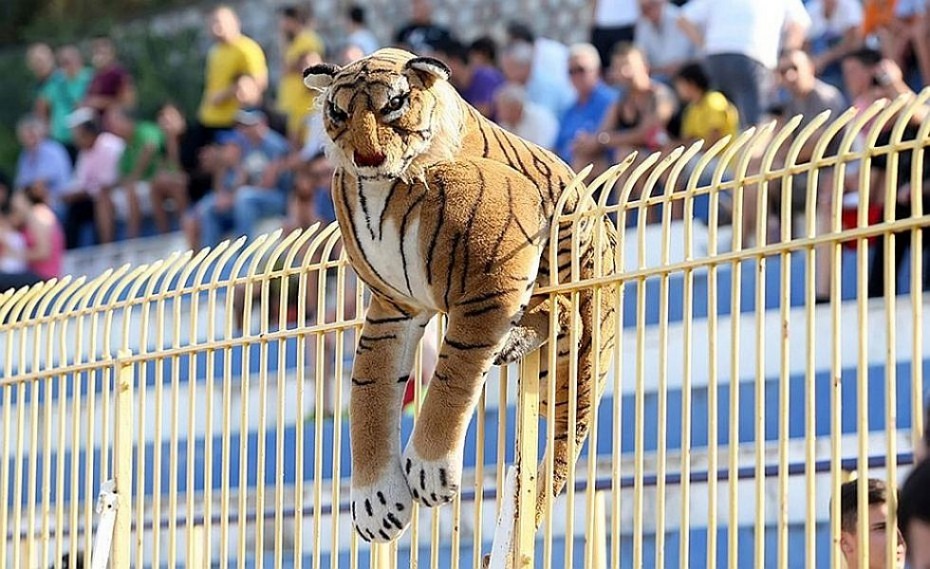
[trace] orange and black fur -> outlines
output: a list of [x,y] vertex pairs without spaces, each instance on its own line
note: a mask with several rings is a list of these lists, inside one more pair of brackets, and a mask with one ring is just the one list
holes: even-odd
[[[546,285],[555,269],[563,282],[571,275],[573,232],[581,246],[574,251],[581,279],[589,277],[613,272],[617,233],[608,221],[593,218],[560,227],[557,243],[548,242],[557,202],[575,174],[551,153],[497,127],[463,101],[448,82],[449,70],[441,61],[387,48],[340,69],[324,63],[305,70],[306,86],[319,91],[329,152],[337,167],[332,196],[350,263],[373,293],[353,367],[350,409],[352,465],[351,509],[357,531],[366,540],[384,542],[397,538],[410,523],[413,500],[430,507],[451,501],[460,487],[465,434],[491,364],[512,362],[545,343],[549,335],[550,297],[532,294],[537,285]],[[556,422],[553,495],[559,494],[577,457],[568,455],[569,309],[577,310],[578,402],[575,438],[579,450],[588,431],[592,388],[599,397],[614,342],[615,317],[613,288],[604,287],[598,312],[592,292],[582,292],[574,309],[560,300],[558,340]],[[401,454],[399,431],[402,397],[425,325],[438,311],[449,315],[446,335],[411,439]],[[592,204],[581,202],[582,185],[566,201],[566,213]],[[558,247],[558,267],[549,267],[549,247]],[[542,357],[541,380],[549,381],[548,358]],[[538,505],[549,491],[541,474]],[[594,326],[600,326],[600,343],[593,345]],[[598,363],[599,379],[591,377]],[[537,506],[537,525],[543,511]]]

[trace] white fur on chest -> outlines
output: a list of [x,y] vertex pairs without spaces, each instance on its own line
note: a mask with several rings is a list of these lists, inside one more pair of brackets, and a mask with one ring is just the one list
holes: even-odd
[[396,291],[428,309],[438,309],[429,289],[425,262],[420,245],[419,227],[420,229],[419,210],[412,212],[404,225],[403,216],[383,216],[393,181],[371,181],[365,180],[353,190],[352,201],[354,205],[352,214],[357,240],[369,264],[376,274]]

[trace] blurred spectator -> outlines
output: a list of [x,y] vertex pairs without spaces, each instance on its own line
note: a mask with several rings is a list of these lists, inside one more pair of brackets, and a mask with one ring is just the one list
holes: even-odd
[[560,42],[534,34],[528,25],[517,21],[513,21],[508,24],[507,29],[508,38],[507,45],[512,45],[516,43],[524,43],[532,47],[533,59],[530,73],[531,79],[541,76],[546,76],[553,82],[563,96],[570,96],[571,88],[567,71],[568,47]]
[[771,87],[771,71],[776,66],[779,44],[784,33],[783,48],[801,47],[811,20],[800,0],[769,0],[762,2],[755,0],[691,0],[682,9],[679,23],[695,44],[703,48],[706,55],[706,64],[712,86],[723,93],[738,108],[742,128],[759,124],[763,109],[767,108]]
[[[890,508],[894,508],[895,500],[889,495],[884,481],[872,478],[867,481],[868,518],[864,520],[858,519],[858,480],[852,480],[842,484],[840,490],[840,547],[848,569],[859,569],[860,553],[857,533],[859,523],[866,523],[869,543],[867,565],[861,569],[886,569],[887,549],[887,520]],[[906,546],[900,531],[896,531],[896,568],[904,568]]]
[[[119,179],[116,187],[111,191],[102,192],[98,200],[97,216],[102,216],[99,239],[104,243],[112,241],[114,236],[115,219],[126,218],[126,234],[129,239],[139,237],[142,218],[142,201],[151,202],[151,182],[162,160],[164,145],[164,138],[157,124],[147,121],[139,121],[130,116],[125,109],[118,107],[111,107],[104,117],[104,127],[124,140],[125,146],[118,165]],[[158,204],[160,209],[164,208],[163,204]]]
[[[777,69],[777,73],[786,96],[782,104],[776,107],[782,124],[798,115],[804,117],[795,132],[800,132],[821,112],[829,110],[832,118],[838,117],[846,108],[844,97],[835,87],[815,77],[814,63],[810,56],[800,48],[782,51]],[[782,204],[782,188],[780,183],[768,184],[768,202],[766,223],[768,240],[779,239],[782,206],[791,207],[791,219],[801,219],[795,215],[804,213],[808,191],[808,173],[800,173],[791,176],[791,204]],[[743,214],[744,243],[753,241],[757,226],[756,189],[754,185],[751,191],[745,192]],[[797,163],[804,164],[809,162],[815,147],[826,129],[822,127],[809,137],[797,157]],[[832,192],[817,193],[817,213],[824,216],[822,221],[828,223],[832,219],[830,202],[832,198]],[[832,187],[832,168],[818,169],[818,186],[828,188]],[[790,144],[783,144],[778,150],[772,167],[780,168],[785,165]],[[834,137],[826,149],[826,157],[835,154],[840,137]],[[818,284],[818,292],[826,295],[829,290],[820,290],[820,286],[829,288],[829,281]],[[756,161],[750,171],[757,172],[762,162]],[[819,278],[829,278],[827,273]],[[827,262],[821,264],[828,268]]]
[[34,90],[37,96],[45,84],[51,77],[55,71],[56,65],[54,53],[48,44],[39,42],[30,45],[27,50],[26,55],[26,64],[35,79]]
[[[782,124],[800,114],[802,119],[795,132],[800,132],[820,113],[829,110],[831,114],[827,126],[847,109],[844,97],[837,88],[815,77],[814,63],[805,51],[797,49],[782,51],[777,70],[778,76],[787,96],[780,110]],[[818,232],[825,232],[829,230],[833,214],[832,193],[834,169],[827,167],[818,170],[818,184],[816,188],[816,209]],[[818,248],[818,258],[825,261],[817,263],[817,274],[815,278],[816,297],[820,303],[829,299],[830,279],[829,246],[825,244]],[[792,211],[801,213],[805,208],[808,190],[808,173],[792,175]],[[745,192],[744,197],[744,226],[747,236],[752,235],[756,227],[755,192]],[[781,184],[775,183],[768,186],[772,214],[777,217],[768,221],[771,227],[776,229],[780,227],[778,214],[783,206],[781,198]],[[797,163],[809,163],[816,145],[821,139],[827,127],[821,127],[810,136],[797,157]],[[838,149],[840,136],[836,136],[827,144],[825,156],[834,156]],[[782,145],[776,158],[775,168],[784,165],[789,145]],[[779,234],[771,229],[767,232],[773,236]]]
[[598,165],[594,171],[602,171],[608,162],[615,158],[621,160],[634,151],[641,150],[639,160],[644,159],[646,154],[659,150],[668,141],[667,126],[677,109],[677,101],[670,88],[662,83],[651,79],[648,67],[641,52],[630,44],[619,44],[615,49],[611,64],[610,71],[619,85],[625,89],[624,94],[609,108],[598,134],[581,133],[576,137],[573,149],[575,161],[582,164],[593,163]]
[[473,65],[478,66],[490,67],[496,69],[498,65],[497,56],[497,43],[491,36],[481,36],[472,41],[469,47],[469,60]]
[[349,7],[346,14],[347,18],[346,28],[348,33],[346,39],[346,43],[358,46],[361,50],[363,55],[368,55],[380,48],[380,43],[374,34],[367,26],[365,8],[359,4],[354,4]]
[[927,569],[930,565],[930,461],[925,460],[916,465],[910,473],[903,486],[899,496],[898,520],[900,529],[908,546],[907,551],[909,566],[915,569]]
[[39,195],[26,190],[15,191],[10,198],[9,218],[11,226],[21,234],[25,247],[21,250],[22,258],[26,264],[25,273],[0,274],[0,290],[27,285],[61,276],[62,262],[65,247],[63,231],[56,216]]
[[810,0],[806,6],[811,19],[811,25],[807,33],[806,48],[813,58],[816,75],[824,81],[840,89],[843,89],[841,62],[844,56],[862,45],[863,8],[860,0]]
[[866,108],[874,99],[871,94],[871,90],[877,83],[876,71],[883,57],[880,51],[869,48],[861,48],[847,54],[842,61],[842,70],[846,94],[851,104],[859,110]]
[[118,136],[102,130],[100,121],[93,109],[81,108],[69,115],[66,121],[74,137],[75,144],[79,150],[72,180],[61,199],[67,209],[65,220],[65,231],[67,247],[72,248],[82,245],[82,233],[87,225],[96,223],[98,234],[110,232],[113,228],[106,228],[101,232],[99,226],[102,221],[96,214],[100,196],[117,185],[119,178],[119,162],[126,144]]
[[191,133],[193,148],[198,149],[215,141],[218,132],[234,127],[236,113],[243,107],[259,105],[267,85],[268,73],[264,52],[257,42],[242,34],[239,19],[235,12],[227,6],[220,6],[212,10],[208,20],[209,31],[216,42],[209,50],[206,66],[204,91],[198,114],[198,121]]
[[242,236],[253,237],[256,224],[261,218],[285,213],[287,198],[287,176],[284,170],[285,160],[289,151],[287,141],[277,133],[268,128],[265,116],[261,111],[240,111],[237,115],[237,132],[223,148],[226,170],[221,176],[220,187],[215,187],[213,192],[200,201],[197,208],[201,226],[202,246],[216,246],[228,230],[232,231],[234,237]]
[[738,132],[738,111],[721,92],[711,90],[709,77],[701,64],[693,62],[683,66],[674,77],[674,86],[680,100],[686,104],[682,114],[681,135],[681,144],[689,145],[699,140],[704,140],[704,148],[709,148],[725,136],[735,137]]
[[653,77],[669,84],[680,67],[695,56],[697,48],[691,40],[678,25],[681,9],[665,0],[639,0],[639,17],[636,24],[635,45],[644,54]]
[[17,128],[17,133],[22,149],[17,162],[16,175],[14,182],[14,188],[19,190],[28,187],[36,194],[42,196],[59,215],[63,216],[64,212],[60,200],[60,196],[69,184],[72,173],[72,164],[65,148],[58,142],[47,138],[46,122],[32,115],[20,119]]
[[928,41],[926,22],[926,0],[896,0],[895,9],[890,32],[882,42],[882,50],[884,55],[896,63],[904,72],[905,82],[914,89],[920,89],[930,78],[927,73],[930,68],[930,62],[927,55]]
[[72,158],[76,152],[66,120],[68,115],[78,108],[79,104],[84,98],[92,77],[92,71],[85,67],[79,50],[73,46],[66,46],[58,49],[58,61],[59,69],[49,78],[40,91],[37,106],[38,116],[49,122],[51,137],[65,145]]
[[102,113],[112,107],[118,105],[127,108],[133,107],[135,103],[135,90],[131,75],[118,61],[115,48],[111,39],[107,37],[98,37],[93,40],[91,45],[92,53],[92,64],[96,71],[88,89],[87,94],[82,106],[88,106],[97,110]]
[[532,45],[521,41],[509,45],[504,51],[501,58],[501,67],[505,78],[508,82],[524,87],[529,100],[546,108],[555,116],[560,116],[571,103],[573,95],[570,90],[566,91],[560,85],[548,72],[532,74],[534,53]]
[[601,62],[606,66],[609,62],[615,46],[620,43],[633,43],[636,38],[635,31],[638,14],[637,7],[637,0],[596,0],[593,18],[593,25],[590,38],[591,42],[598,50]]
[[[915,172],[918,163],[916,152],[899,152],[896,169],[889,171],[888,155],[883,152],[872,157],[872,184],[869,203],[872,223],[884,213],[886,200],[893,200],[894,219],[905,219],[913,216],[913,201],[916,188],[912,186],[913,177],[918,176],[922,181],[919,186],[924,200],[930,199],[930,151],[924,146],[921,151],[921,171]],[[891,59],[884,59],[874,68],[876,82],[864,97],[863,104],[870,100],[891,99],[907,94],[913,100],[916,96],[905,83],[901,69]],[[873,248],[875,252],[868,285],[868,296],[873,297],[883,296],[885,289],[885,243],[886,235],[880,234],[874,241]],[[930,108],[925,104],[914,109],[900,135],[905,144],[918,138],[920,128],[930,115]],[[906,252],[911,248],[912,242],[909,231],[896,233],[892,249],[894,278],[900,274]],[[892,118],[875,140],[875,146],[880,148],[890,145],[894,126],[898,121]],[[930,263],[930,235],[922,231],[923,247],[923,263]],[[930,271],[923,271],[923,290],[930,290]],[[890,286],[894,294],[897,282],[892,282]]]
[[472,105],[484,116],[491,117],[494,105],[494,95],[504,83],[504,76],[495,68],[471,63],[468,48],[455,40],[439,48],[437,55],[449,65],[451,72],[450,81],[465,101]]
[[[711,90],[709,78],[702,65],[696,62],[691,62],[681,67],[674,77],[673,83],[679,99],[686,105],[681,114],[680,139],[672,142],[669,146],[690,145],[700,140],[704,141],[701,151],[690,160],[676,181],[675,191],[684,190],[704,152],[725,136],[730,136],[732,140],[738,133],[739,119],[737,109],[720,92]],[[694,212],[696,217],[708,223],[710,218],[710,200],[708,195],[699,195],[694,198]],[[720,154],[718,154],[706,164],[697,181],[698,187],[710,185],[719,164]],[[682,213],[683,201],[677,200],[672,203],[673,214],[677,219]],[[725,182],[729,177],[727,172],[722,178]],[[720,196],[729,198],[728,191]]]
[[187,131],[187,125],[184,116],[175,105],[167,103],[159,111],[157,120],[164,142],[164,154],[155,174],[151,181],[150,195],[153,219],[159,232],[165,233],[171,230],[172,225],[168,218],[165,205],[169,200],[178,216],[187,210],[189,200],[188,186],[189,182],[189,172],[196,170],[196,164],[190,162],[184,153],[184,138]]
[[14,227],[11,212],[11,204],[12,200],[10,195],[5,195],[0,202],[0,293],[12,288],[16,288],[33,284],[39,280],[36,276],[31,274],[25,259],[26,251],[25,237]]
[[518,85],[508,84],[499,90],[495,96],[495,116],[499,125],[513,133],[544,148],[550,149],[553,147],[559,126],[557,119],[546,109],[527,100],[525,90]]
[[585,165],[574,160],[572,148],[577,136],[582,133],[597,133],[609,108],[613,105],[617,96],[616,92],[605,84],[601,78],[601,62],[596,48],[591,44],[584,43],[571,46],[569,51],[568,72],[575,91],[575,101],[561,117],[559,130],[555,144],[555,152],[569,164],[578,170]]
[[[288,199],[286,215],[281,231],[286,235],[298,229],[305,230],[319,222],[323,228],[336,220],[330,189],[334,168],[324,153],[321,152],[295,166],[293,191]],[[283,316],[287,322],[296,322],[300,281],[299,274],[288,277],[287,296],[288,315],[279,315],[280,299],[282,288],[281,278],[270,282],[269,318],[274,324]],[[315,321],[318,305],[319,273],[313,273],[306,280],[306,316],[308,321]],[[234,313],[237,330],[243,330],[246,286],[238,286],[234,299]],[[311,242],[306,240],[295,258],[295,263],[304,263]],[[257,301],[262,294],[261,287],[253,287],[253,302]],[[283,261],[280,257],[275,266],[275,270],[283,270]],[[320,262],[318,253],[309,262]]]
[[411,20],[396,32],[394,38],[394,44],[418,55],[428,55],[436,48],[447,43],[452,37],[448,29],[438,24],[433,21],[433,7],[430,0],[411,0]]
[[279,25],[285,46],[282,65],[282,73],[278,88],[278,110],[287,116],[286,132],[289,139],[296,147],[304,137],[306,120],[311,111],[316,94],[304,85],[302,79],[303,70],[322,61],[324,50],[323,41],[311,26],[312,17],[306,9],[290,4],[280,10]]

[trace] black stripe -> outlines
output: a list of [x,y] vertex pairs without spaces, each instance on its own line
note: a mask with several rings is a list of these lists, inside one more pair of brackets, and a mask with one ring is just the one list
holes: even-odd
[[379,222],[378,238],[383,239],[384,224],[386,219],[386,215],[389,209],[391,199],[398,193],[397,188],[402,182],[398,179],[392,184],[382,210]]
[[442,180],[437,180],[439,192],[439,215],[430,244],[427,254],[426,273],[427,271],[427,284],[432,286],[432,264],[435,250],[438,240],[440,232],[444,224],[444,216],[446,201],[445,186]]
[[482,308],[474,309],[469,310],[463,313],[463,316],[470,317],[480,316],[491,312],[503,309],[501,303],[492,303]]
[[452,339],[447,336],[445,339],[445,344],[455,349],[460,350],[465,350],[480,349],[491,348],[495,346],[495,344],[481,343],[472,344],[461,342],[456,341]]
[[362,380],[353,378],[351,381],[354,386],[357,386],[362,387],[372,385],[376,383],[376,380]]
[[477,217],[477,213],[484,194],[486,181],[483,173],[480,168],[476,168],[479,179],[479,192],[466,224],[463,248],[464,264],[461,273],[461,277],[460,292],[464,294],[466,283],[466,278],[469,274],[469,263],[470,257],[468,247],[474,222]]
[[367,198],[364,191],[362,180],[358,178],[357,183],[360,205],[365,218],[365,222],[370,234],[372,240],[375,240],[375,236],[374,229],[371,223],[370,212],[369,214],[367,203]]
[[407,260],[404,246],[407,235],[407,226],[411,215],[415,208],[419,205],[426,195],[425,191],[411,204],[403,216],[401,225],[399,231],[400,235],[399,244],[402,263],[403,273],[405,277],[405,282],[409,296],[413,296],[410,280],[410,276],[407,267]]
[[[507,294],[520,291],[522,289],[514,287],[516,288],[499,289],[494,291],[487,292],[471,298],[459,301],[456,305],[460,306],[464,306],[478,303],[489,300],[497,299]],[[522,278],[519,280],[523,281],[526,279]]]
[[445,309],[446,307],[447,311],[450,307],[450,303],[449,298],[452,285],[452,280],[455,267],[456,253],[462,235],[458,232],[453,239],[453,240],[449,255],[449,263],[446,270],[446,286],[444,296]]
[[377,336],[371,336],[363,334],[360,338],[360,341],[364,341],[375,342],[387,340],[397,339],[396,334],[388,334]]
[[403,316],[395,317],[379,318],[381,319],[370,317],[370,316],[366,318],[366,323],[371,324],[380,324],[393,323],[407,321],[411,320],[411,316],[407,315]]
[[391,522],[398,530],[403,530],[403,525],[400,521],[391,511],[386,514],[387,521]]

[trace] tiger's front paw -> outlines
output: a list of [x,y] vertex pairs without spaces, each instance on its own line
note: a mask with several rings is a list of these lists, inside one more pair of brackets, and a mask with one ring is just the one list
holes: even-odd
[[412,517],[412,504],[411,495],[399,465],[369,487],[357,487],[353,485],[351,491],[351,513],[356,530],[365,541],[385,543],[392,541],[399,537],[409,525]]
[[463,456],[461,451],[435,461],[428,461],[421,458],[410,443],[402,458],[402,464],[408,487],[414,500],[427,507],[432,507],[451,502],[455,497],[459,490],[461,482]]

